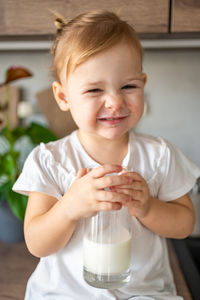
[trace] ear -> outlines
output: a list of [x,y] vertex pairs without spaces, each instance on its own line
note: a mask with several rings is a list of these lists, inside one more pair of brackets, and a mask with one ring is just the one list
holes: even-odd
[[147,81],[147,77],[146,73],[142,73],[142,77],[144,84],[145,85]]
[[56,101],[58,105],[62,111],[68,111],[69,109],[69,105],[64,92],[63,93],[63,88],[61,84],[59,82],[55,81],[54,81],[52,85],[53,91],[54,96]]

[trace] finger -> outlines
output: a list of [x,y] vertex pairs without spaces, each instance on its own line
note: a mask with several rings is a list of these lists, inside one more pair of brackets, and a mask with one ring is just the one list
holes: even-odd
[[119,188],[132,189],[139,190],[143,190],[143,183],[140,181],[132,181],[131,184],[127,185],[119,185],[115,188],[121,189]]
[[91,176],[92,174],[93,178],[99,178],[111,173],[117,173],[122,171],[122,167],[119,165],[112,165],[106,164],[108,165],[103,165],[94,169],[91,172]]
[[144,181],[144,179],[139,173],[135,172],[125,172],[124,175],[129,176],[134,180],[137,181]]
[[87,174],[87,169],[85,168],[80,168],[82,169],[78,170],[76,177],[76,179],[80,178],[85,175]]
[[103,211],[118,210],[120,210],[122,208],[122,204],[117,202],[100,202],[98,208],[98,210]]
[[126,207],[131,209],[132,211],[133,208],[138,209],[142,206],[141,205],[140,201],[136,200],[132,200],[131,202],[128,202],[124,204]]
[[132,199],[130,200],[138,200],[138,201],[142,199],[143,193],[142,191],[137,190],[129,189],[115,188],[115,191],[119,193],[122,193],[128,196],[130,196],[128,197]]
[[121,193],[106,191],[103,190],[101,191],[102,190],[98,191],[96,197],[97,201],[102,202],[100,201],[113,202],[126,203],[126,202],[131,200],[130,196],[129,195],[125,193]]
[[102,189],[114,186],[123,185],[131,184],[133,179],[127,176],[113,175],[111,176],[106,176],[99,178],[95,181],[95,187],[98,189]]

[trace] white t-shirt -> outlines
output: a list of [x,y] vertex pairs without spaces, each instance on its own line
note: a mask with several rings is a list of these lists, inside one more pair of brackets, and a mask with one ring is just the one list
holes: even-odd
[[[90,286],[84,281],[82,274],[83,261],[82,254],[83,220],[80,220],[68,244],[62,249],[56,253],[40,259],[38,266],[30,278],[27,286],[25,300],[90,300],[128,299],[143,300],[147,299],[164,300],[182,300],[176,294],[173,278],[169,263],[166,242],[164,238],[153,233],[139,222],[136,218],[132,217],[134,236],[132,240],[133,264],[130,282],[122,288],[111,290],[98,289]],[[137,134],[131,131],[129,135],[129,147],[128,152],[122,164],[126,169],[140,173],[148,183],[151,195],[157,197],[162,201],[171,201],[184,195],[194,186],[196,179],[200,174],[200,169],[187,158],[177,149],[169,143],[160,138]],[[70,135],[57,141],[46,144],[41,144],[32,151],[25,162],[23,171],[12,189],[17,192],[27,194],[31,191],[35,191],[47,194],[60,199],[66,192],[75,179],[78,169],[85,167],[95,167],[100,166],[86,153],[79,140],[76,130]]]

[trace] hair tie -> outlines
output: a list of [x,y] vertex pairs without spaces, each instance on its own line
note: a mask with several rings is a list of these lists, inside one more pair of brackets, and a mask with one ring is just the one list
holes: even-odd
[[58,31],[59,33],[64,27],[64,26],[68,24],[68,21],[61,15],[57,12],[51,9],[48,10],[52,13],[54,13],[52,14],[56,17],[54,21],[54,24]]
[[63,20],[64,19],[58,18],[57,17],[54,21],[54,24],[57,29],[58,30],[62,30],[63,28],[66,24]]

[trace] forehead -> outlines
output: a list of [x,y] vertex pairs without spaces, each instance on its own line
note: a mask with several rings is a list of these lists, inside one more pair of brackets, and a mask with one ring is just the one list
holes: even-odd
[[94,77],[98,77],[98,74],[102,75],[103,74],[106,79],[107,74],[118,73],[122,74],[122,76],[127,75],[141,74],[142,68],[141,56],[138,50],[132,46],[126,43],[121,42],[121,43],[115,45],[92,56],[78,66],[69,74],[69,78],[74,77],[79,78],[81,81],[88,78]]

